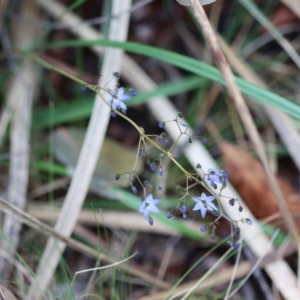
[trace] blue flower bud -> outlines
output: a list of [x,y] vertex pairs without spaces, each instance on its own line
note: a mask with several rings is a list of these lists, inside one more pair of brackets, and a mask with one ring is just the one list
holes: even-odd
[[129,92],[132,96],[136,96],[136,92],[132,87],[131,89],[130,87]]
[[192,141],[192,137],[189,137],[189,143],[190,143],[194,142]]
[[159,126],[158,124],[159,128],[164,128],[165,124],[164,122],[159,122]]
[[187,126],[187,123],[185,122],[179,122],[180,124],[181,125],[185,127]]
[[187,221],[188,217],[187,214],[184,213],[182,216],[185,221]]
[[218,215],[218,211],[214,210],[213,209],[212,213],[216,218]]
[[117,115],[115,111],[111,111],[110,115],[111,113],[111,117],[116,117],[116,115]]
[[237,227],[235,232],[235,236],[237,239],[240,238],[240,228]]
[[136,193],[138,192],[136,187],[135,186],[131,186],[131,189],[134,194],[138,194]]
[[177,115],[177,117],[182,118],[183,116],[181,112],[180,111]]
[[207,230],[207,226],[206,225],[202,225],[200,228],[201,233],[202,232],[206,232]]
[[210,240],[215,240],[216,237],[215,234],[211,234],[210,238],[212,239]]
[[151,162],[150,165],[150,169],[154,172],[156,172],[157,168],[157,164],[155,162]]
[[181,207],[181,211],[184,213],[188,212],[187,211],[187,207],[184,203]]
[[149,224],[152,226],[154,222],[153,220],[154,219],[149,216],[148,219]]
[[233,242],[231,246],[235,249],[237,249],[239,245],[238,244],[237,242]]
[[137,152],[137,156],[139,157],[143,155],[143,150],[139,149]]
[[161,168],[159,168],[158,172],[159,176],[162,176],[163,174],[163,169]]
[[242,212],[243,211],[243,207],[241,206],[239,206],[239,212]]
[[162,190],[162,187],[158,185],[156,186],[156,190]]
[[173,214],[169,212],[167,214],[167,219],[171,219],[173,216]]
[[252,220],[248,218],[246,218],[246,222],[248,225],[252,225]]
[[113,75],[116,79],[120,79],[120,75],[121,76],[119,72],[114,72]]
[[229,204],[232,206],[234,206],[235,202],[235,198],[234,200],[233,198],[229,200]]
[[196,166],[197,169],[200,169],[201,167],[202,166],[198,163]]
[[87,87],[88,86],[85,85],[81,86],[81,90],[84,91],[88,90],[87,89]]
[[206,144],[207,140],[205,137],[201,137],[203,138],[200,138],[201,142],[204,144]]

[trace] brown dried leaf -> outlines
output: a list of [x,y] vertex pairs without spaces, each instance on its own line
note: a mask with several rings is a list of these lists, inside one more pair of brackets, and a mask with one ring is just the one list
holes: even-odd
[[[261,164],[248,152],[226,142],[221,142],[219,145],[223,153],[224,163],[224,169],[228,172],[230,180],[256,218],[260,219],[269,217],[280,212],[276,199],[270,188],[268,179]],[[286,181],[278,176],[277,177],[278,183],[285,199],[289,210],[295,217],[298,228],[300,228],[300,197],[291,185]],[[272,223],[277,222],[281,217],[272,220]],[[281,228],[285,229],[284,224]]]

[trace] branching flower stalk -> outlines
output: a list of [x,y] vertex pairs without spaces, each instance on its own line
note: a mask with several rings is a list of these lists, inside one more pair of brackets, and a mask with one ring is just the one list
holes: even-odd
[[[207,212],[211,212],[216,218],[212,222],[202,225],[200,229],[203,233],[209,229],[213,240],[215,237],[215,230],[221,217],[224,218],[230,223],[231,229],[231,246],[237,247],[237,241],[239,238],[239,232],[238,222],[244,222],[250,225],[252,224],[251,219],[232,220],[224,213],[221,203],[221,198],[229,199],[229,204],[234,206],[236,201],[239,205],[239,211],[243,210],[237,199],[232,198],[222,194],[225,188],[228,175],[225,171],[217,169],[209,169],[207,174],[198,163],[197,168],[203,174],[192,173],[188,171],[177,161],[175,156],[171,152],[177,144],[182,136],[186,135],[190,143],[196,138],[205,143],[206,139],[200,136],[190,136],[187,131],[189,127],[183,119],[182,113],[178,113],[175,119],[159,123],[159,127],[164,128],[170,122],[175,122],[179,130],[179,136],[167,151],[161,144],[169,147],[169,140],[164,132],[159,135],[149,135],[145,133],[144,129],[139,126],[131,119],[125,115],[127,111],[126,101],[136,94],[134,89],[126,89],[117,86],[120,76],[119,72],[112,75],[117,81],[116,89],[112,91],[97,85],[91,85],[46,62],[34,54],[29,54],[33,59],[46,68],[53,70],[63,75],[80,84],[84,90],[87,88],[96,93],[111,110],[111,117],[120,116],[132,125],[137,131],[140,137],[135,162],[132,170],[126,173],[116,175],[117,180],[123,175],[128,176],[132,192],[137,195],[138,189],[132,184],[135,177],[143,191],[143,199],[139,211],[148,221],[150,225],[153,225],[153,219],[149,213],[158,213],[159,209],[155,206],[161,201],[154,198],[151,192],[154,187],[147,179],[144,184],[136,171],[137,163],[139,158],[143,153],[147,154],[147,142],[159,150],[160,155],[149,163],[151,170],[160,176],[164,175],[161,163],[166,156],[183,172],[186,180],[185,188],[179,186],[184,192],[183,196],[179,199],[177,208],[182,214],[183,219],[187,220],[187,199],[190,198],[196,203],[193,209],[194,211],[199,210],[203,218],[205,217]],[[208,196],[204,193],[199,196],[194,196],[190,194],[190,189],[198,185],[204,187],[212,196]],[[217,187],[217,183],[222,185],[218,194],[214,191]],[[172,210],[167,213],[167,218],[173,218]],[[104,97],[103,92],[108,93],[110,97],[109,101]],[[213,202],[215,200],[219,203],[217,208]],[[158,143],[153,139],[158,138]],[[160,185],[155,187],[160,190]],[[186,128],[183,131],[182,127]]]

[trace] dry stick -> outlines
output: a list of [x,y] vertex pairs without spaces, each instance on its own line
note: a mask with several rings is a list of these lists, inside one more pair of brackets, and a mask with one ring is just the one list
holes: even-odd
[[[90,257],[103,260],[108,263],[114,263],[117,261],[104,254],[100,253],[96,250],[89,247],[71,238],[65,236],[48,225],[42,222],[10,203],[6,200],[0,197],[0,211],[13,216],[20,222],[27,225],[38,232],[42,234],[53,238],[64,243],[69,247]],[[118,268],[140,278],[142,278],[150,282],[159,287],[168,288],[171,286],[160,279],[159,280],[144,272],[137,269],[131,268],[125,265],[119,265]]]
[[[290,117],[285,114],[278,109],[270,105],[265,103],[261,103],[265,113],[271,121],[276,130],[287,149],[298,169],[300,172],[300,158],[299,154],[300,144],[300,136],[297,130],[291,121]],[[218,36],[218,41],[227,58],[229,62],[238,73],[242,77],[248,81],[267,89],[268,87],[260,77],[240,58],[238,56],[227,43],[223,40],[221,36]]]
[[[107,105],[110,95],[106,94],[103,96],[101,91],[96,97],[90,121],[74,174],[59,217],[54,229],[61,231],[64,235],[70,236],[74,228],[83,203],[85,199],[95,169],[97,158],[102,146],[110,116],[110,109]],[[56,241],[50,238],[48,242],[36,272],[38,280],[35,285],[31,285],[26,298],[37,300],[41,298],[42,294],[49,284],[52,278],[60,259],[61,253],[65,249],[65,244]],[[102,76],[99,81],[99,86],[104,86],[112,77],[113,72],[120,72],[123,51],[118,49],[107,48],[105,52],[104,60],[101,72]],[[108,38],[113,40],[124,41],[127,37],[129,19],[129,15],[124,15],[117,19],[112,19],[109,29]],[[113,14],[118,14],[122,11],[128,11],[131,6],[131,0],[114,0],[112,3],[112,10]],[[112,81],[106,85],[111,89],[115,88],[115,83]],[[105,101],[101,100],[104,96]]]
[[244,99],[235,82],[231,69],[224,56],[218,43],[216,35],[208,20],[204,10],[202,6],[198,0],[190,0],[191,5],[196,18],[203,30],[206,39],[212,52],[215,61],[218,66],[226,84],[229,92],[235,104],[241,118],[241,120],[247,131],[252,142],[263,165],[269,180],[272,190],[278,201],[279,206],[283,216],[290,230],[295,243],[300,246],[300,238],[296,228],[295,223],[288,210],[284,199],[278,186],[274,175],[270,169],[264,149],[263,143],[259,135],[256,127]]
[[[15,105],[12,118],[11,135],[10,162],[9,175],[8,198],[10,202],[19,207],[24,208],[26,202],[27,188],[29,176],[30,130],[32,103],[37,86],[37,80],[35,66],[31,60],[26,59],[16,72],[16,76],[13,80],[8,93],[8,102]],[[2,250],[8,253],[14,253],[19,241],[19,235],[21,228],[21,224],[11,216],[6,216],[3,225],[3,236],[0,242],[0,246]],[[18,47],[27,48],[34,40],[38,33],[31,28],[18,26],[13,33]],[[37,8],[33,1],[27,1],[21,8],[24,15],[28,17],[36,18],[40,15]],[[10,263],[6,260],[0,257],[0,278],[4,279],[9,276],[10,268]]]

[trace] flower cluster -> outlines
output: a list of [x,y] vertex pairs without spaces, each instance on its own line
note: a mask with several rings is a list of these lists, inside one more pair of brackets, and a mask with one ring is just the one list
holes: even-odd
[[[222,190],[226,187],[228,178],[227,172],[221,169],[210,168],[206,173],[199,163],[196,167],[202,176],[185,171],[186,179],[186,188],[179,186],[181,191],[176,190],[180,193],[183,191],[183,195],[178,202],[177,209],[184,220],[188,220],[188,203],[194,201],[193,211],[199,211],[202,218],[205,218],[208,212],[212,214],[215,218],[211,223],[204,224],[200,227],[200,231],[205,232],[209,230],[211,239],[215,239],[215,231],[218,224],[218,220],[222,217],[231,222],[232,233],[231,236],[231,246],[237,247],[240,233],[238,222],[242,222],[251,225],[252,221],[249,219],[243,219],[239,221],[234,221],[225,216],[221,209],[220,202]],[[179,136],[173,144],[164,131],[159,134],[151,135],[147,135],[141,127],[139,131],[140,138],[134,167],[132,171],[121,174],[117,174],[116,179],[118,180],[122,175],[126,175],[129,179],[132,193],[138,194],[139,190],[134,183],[135,179],[143,191],[144,197],[140,206],[139,211],[152,226],[154,222],[151,214],[159,213],[160,211],[157,207],[161,200],[154,198],[153,191],[157,191],[162,189],[158,182],[153,183],[149,180],[142,181],[136,171],[137,160],[142,156],[148,155],[147,148],[147,143],[151,142],[161,152],[157,158],[147,159],[147,163],[151,171],[157,174],[156,180],[165,173],[162,166],[163,159],[167,156],[178,165],[172,152],[179,140],[183,135],[187,136],[190,144],[195,138],[205,143],[207,138],[199,136],[193,136],[188,133],[189,125],[184,119],[182,113],[178,113],[175,119],[158,123],[159,128],[164,129],[168,122],[175,122],[179,131]],[[106,91],[111,95],[108,101],[111,108],[111,116],[115,117],[119,111],[123,114],[127,114],[127,107],[126,103],[131,97],[136,95],[135,90],[131,88],[127,89],[120,87],[113,90]],[[190,193],[191,187],[201,184],[214,195],[207,195],[203,191],[200,196],[195,196]],[[231,198],[228,203],[233,207],[238,202],[238,211],[244,210],[237,199]],[[169,219],[173,217],[173,211],[175,208],[168,212],[166,217]],[[214,193],[213,190],[218,188],[218,184],[222,185],[219,194]],[[120,78],[120,73],[115,73],[114,76],[118,81]]]

